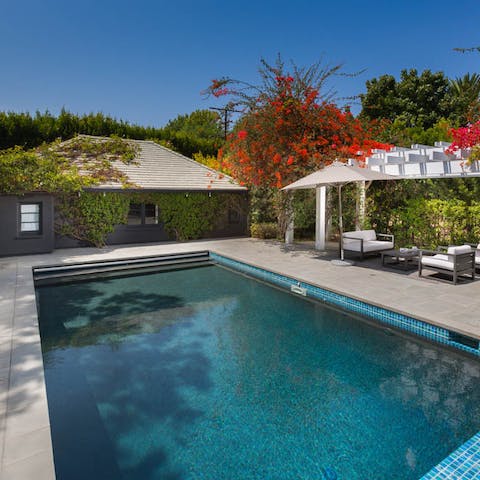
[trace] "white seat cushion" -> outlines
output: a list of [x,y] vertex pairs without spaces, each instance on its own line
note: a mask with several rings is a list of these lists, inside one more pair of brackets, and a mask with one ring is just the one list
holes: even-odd
[[393,249],[394,245],[393,242],[389,241],[385,241],[373,240],[375,241],[370,241],[364,242],[364,252],[369,252],[378,251],[382,250]]
[[422,256],[421,262],[423,266],[431,266],[453,271],[454,265],[453,261],[449,261],[448,255],[441,254],[437,254],[433,256]]
[[[372,240],[370,241],[363,241],[363,251],[366,252],[380,251],[382,250],[393,249],[393,242],[387,241]],[[354,251],[361,252],[361,242],[356,240],[344,239],[343,244],[344,250]]]

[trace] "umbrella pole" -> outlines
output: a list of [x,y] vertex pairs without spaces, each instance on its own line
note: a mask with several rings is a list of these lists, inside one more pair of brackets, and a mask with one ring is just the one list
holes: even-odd
[[342,186],[338,184],[337,188],[338,192],[338,200],[339,222],[339,239],[340,257],[342,261],[344,260],[343,239],[343,224],[342,203],[342,197],[341,190]]

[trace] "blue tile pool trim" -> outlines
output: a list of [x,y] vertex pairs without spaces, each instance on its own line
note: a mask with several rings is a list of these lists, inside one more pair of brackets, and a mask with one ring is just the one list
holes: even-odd
[[442,344],[450,346],[480,357],[480,349],[468,346],[451,339],[450,330],[435,326],[406,315],[377,306],[304,282],[299,281],[293,278],[266,270],[258,267],[210,252],[211,259],[220,264],[272,284],[289,289],[294,284],[306,289],[308,296],[332,305],[338,306],[346,310],[369,317],[382,323],[396,327]]
[[422,480],[468,480],[480,478],[480,431],[429,472],[420,479]]
[[[242,262],[210,252],[211,259],[221,265],[228,267],[264,281],[288,289],[293,285],[305,288],[308,296],[332,305],[338,306],[346,310],[363,315],[378,321],[421,336],[445,345],[450,346],[480,357],[480,352],[479,348],[473,348],[451,340],[449,330],[432,325],[409,316],[380,307],[300,281],[288,276],[276,273]],[[480,432],[460,447],[419,480],[465,480],[480,479]]]

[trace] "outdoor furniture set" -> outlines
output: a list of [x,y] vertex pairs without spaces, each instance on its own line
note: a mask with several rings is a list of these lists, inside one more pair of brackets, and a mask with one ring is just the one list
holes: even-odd
[[362,259],[368,254],[381,254],[383,266],[397,267],[406,270],[418,267],[419,276],[422,276],[424,269],[448,276],[453,284],[457,284],[459,278],[467,276],[474,281],[476,268],[480,270],[480,244],[469,244],[458,246],[441,247],[436,251],[418,249],[418,247],[394,249],[394,235],[378,234],[373,230],[361,230],[353,232],[344,232],[343,237],[343,247],[345,252],[359,255]]

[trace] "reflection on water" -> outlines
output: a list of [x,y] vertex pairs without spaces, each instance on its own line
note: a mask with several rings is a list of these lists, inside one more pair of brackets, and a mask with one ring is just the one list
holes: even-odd
[[480,366],[477,360],[404,335],[392,334],[344,314],[304,300],[217,267],[39,288],[40,322],[57,476],[63,479],[89,478],[156,479],[319,479],[328,472],[344,479],[416,479],[480,429]]

